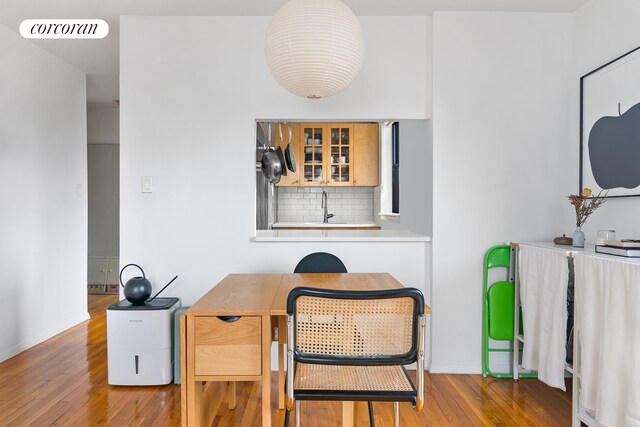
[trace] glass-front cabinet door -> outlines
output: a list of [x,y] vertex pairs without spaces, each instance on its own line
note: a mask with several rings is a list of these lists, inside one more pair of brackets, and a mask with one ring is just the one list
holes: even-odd
[[[353,186],[356,179],[364,185],[372,185],[368,180],[357,178],[355,174],[356,164],[363,170],[369,168],[377,172],[377,164],[364,166],[355,162],[354,154],[358,152],[354,144],[359,139],[361,146],[366,135],[360,137],[354,134],[355,127],[353,123],[339,123],[335,124],[316,123],[312,124],[299,124],[299,136],[302,160],[300,186]],[[371,146],[376,152],[376,156],[362,155],[364,161],[378,161],[377,150],[377,134],[374,134],[375,140]]]
[[330,186],[351,186],[353,178],[352,160],[353,146],[353,125],[349,124],[330,124],[327,130],[329,137],[329,141],[327,151],[329,154],[327,158],[327,179]]
[[321,124],[302,124],[301,128],[303,164],[303,172],[302,181],[300,185],[305,186],[320,186],[324,185],[326,180],[325,175],[325,125]]

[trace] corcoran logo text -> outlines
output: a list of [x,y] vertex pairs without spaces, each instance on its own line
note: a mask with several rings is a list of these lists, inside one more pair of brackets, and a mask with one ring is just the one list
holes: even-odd
[[101,39],[107,36],[109,29],[108,23],[100,19],[27,19],[21,23],[19,29],[20,33],[24,38],[33,39]]

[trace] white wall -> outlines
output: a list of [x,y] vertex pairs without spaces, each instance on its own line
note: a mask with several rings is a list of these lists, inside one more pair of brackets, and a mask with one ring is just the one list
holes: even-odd
[[0,146],[0,272],[0,300],[5,301],[0,316],[0,362],[88,318],[86,294],[87,262],[87,176],[85,75],[0,24]]
[[400,217],[387,220],[379,220],[383,229],[400,229],[428,235],[432,235],[433,167],[433,146],[432,135],[433,129],[431,120],[399,120],[400,151],[400,172],[399,205]]
[[433,171],[433,308],[433,372],[481,372],[482,295],[482,266],[484,253],[489,247],[510,241],[549,240],[559,233],[574,230],[566,197],[569,192],[566,167],[576,159],[567,142],[568,130],[569,95],[567,77],[569,64],[572,18],[569,14],[504,13],[435,13],[433,19]]
[[[571,116],[570,125],[571,169],[568,177],[571,193],[577,192],[579,184],[579,86],[580,77],[637,47],[640,46],[640,3],[636,0],[590,0],[574,14],[573,48],[572,58],[570,96]],[[583,228],[588,243],[594,243],[598,229],[615,229],[619,238],[638,238],[640,234],[640,196],[630,198],[610,199],[590,217]]]
[[[180,277],[165,293],[181,297],[185,305],[190,305],[227,274],[233,272],[291,271],[302,255],[319,248],[318,244],[268,244],[251,242],[255,227],[255,119],[379,120],[393,117],[425,119],[430,102],[425,80],[431,20],[426,17],[361,17],[366,44],[364,65],[360,75],[344,92],[330,98],[314,101],[294,96],[279,87],[267,69],[262,48],[268,17],[122,17],[121,22],[121,235],[120,254],[121,264],[136,262],[143,266],[156,290],[176,274]],[[387,257],[377,268],[397,273],[407,280],[407,273],[397,269],[401,254],[392,250],[381,250]],[[426,264],[422,261],[407,281],[415,286],[424,286]],[[153,178],[154,193],[140,194],[140,180],[145,174]],[[352,264],[351,257],[344,255],[346,265]],[[385,259],[378,254],[373,260]]]

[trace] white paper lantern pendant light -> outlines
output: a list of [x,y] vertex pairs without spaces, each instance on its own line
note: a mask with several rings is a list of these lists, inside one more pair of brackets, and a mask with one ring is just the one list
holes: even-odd
[[265,38],[265,55],[269,69],[278,83],[291,93],[312,99],[326,98],[335,94],[346,88],[357,76],[362,66],[364,54],[364,42],[361,26],[351,9],[338,0],[289,0],[276,13],[268,26]]

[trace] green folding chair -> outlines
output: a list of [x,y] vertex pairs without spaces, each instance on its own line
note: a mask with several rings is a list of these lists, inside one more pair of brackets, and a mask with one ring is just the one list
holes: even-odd
[[[483,284],[483,376],[491,375],[496,378],[513,378],[513,373],[495,373],[491,371],[489,364],[489,356],[491,352],[513,353],[514,327],[514,299],[515,291],[514,276],[511,269],[512,249],[510,245],[499,245],[489,249],[485,255],[484,261]],[[489,283],[489,271],[494,268],[505,268],[507,273],[506,280]],[[490,339],[496,341],[507,341],[512,344],[510,348],[490,348]],[[536,374],[525,373],[519,374],[519,378],[537,378]],[[522,321],[520,321],[520,330],[522,334]]]

